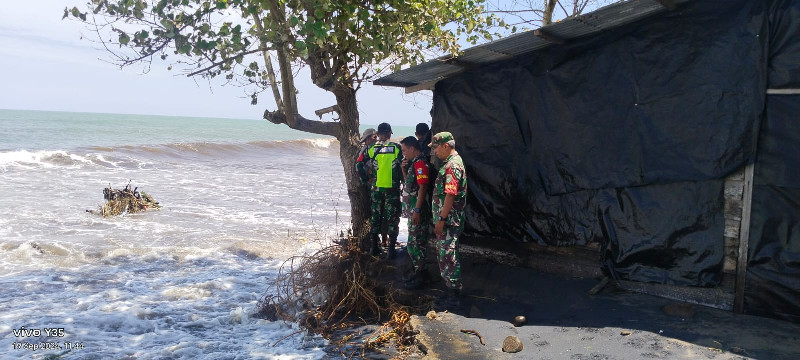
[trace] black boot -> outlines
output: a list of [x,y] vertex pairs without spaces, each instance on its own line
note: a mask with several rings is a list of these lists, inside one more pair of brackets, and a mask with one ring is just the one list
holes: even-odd
[[381,254],[380,248],[378,242],[378,234],[371,234],[370,237],[371,245],[369,254],[373,256],[377,256]]
[[389,240],[387,254],[386,258],[389,259],[394,259],[396,256],[396,252],[395,248],[397,240],[396,236],[391,236]]
[[460,307],[461,303],[461,297],[460,290],[458,289],[448,289],[447,296],[445,300],[448,305],[454,308]]
[[428,283],[428,278],[429,276],[426,268],[421,270],[417,270],[409,277],[404,280],[406,289],[412,290],[416,290],[421,288]]
[[452,289],[448,288],[445,294],[441,297],[435,301],[434,308],[438,311],[443,311],[448,310],[452,312],[460,307],[461,303],[460,298],[460,290],[456,289]]

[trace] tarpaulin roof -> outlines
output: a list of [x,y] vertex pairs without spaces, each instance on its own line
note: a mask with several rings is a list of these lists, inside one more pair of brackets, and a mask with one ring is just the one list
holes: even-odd
[[543,27],[535,31],[530,31],[513,35],[506,38],[466,49],[460,56],[448,55],[385,76],[374,81],[375,85],[385,86],[410,87],[440,80],[457,74],[468,68],[485,65],[533,52],[557,43],[567,43],[571,40],[591,35],[637,21],[668,10],[678,4],[687,2],[690,0],[631,0],[610,5],[589,13],[571,17]]

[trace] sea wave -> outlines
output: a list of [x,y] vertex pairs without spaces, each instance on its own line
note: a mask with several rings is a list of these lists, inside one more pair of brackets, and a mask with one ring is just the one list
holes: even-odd
[[41,150],[37,151],[19,150],[14,151],[4,151],[0,152],[0,171],[6,171],[10,168],[21,168],[25,169],[44,168],[82,168],[88,166],[97,166],[109,168],[139,168],[146,164],[146,161],[141,161],[125,157],[115,157],[110,154],[104,154],[93,152],[57,150]]
[[277,151],[288,151],[294,153],[305,151],[319,151],[338,150],[338,146],[332,146],[339,143],[334,139],[317,138],[313,139],[280,140],[258,141],[243,143],[212,143],[208,142],[164,144],[158,145],[144,145],[109,147],[91,147],[91,151],[106,152],[144,153],[155,155],[162,155],[175,157],[196,156],[211,156],[241,154],[257,151],[261,153],[262,149],[271,149]]
[[0,171],[4,171],[11,167],[32,168],[68,167],[77,168],[88,166],[95,166],[120,168],[140,168],[154,160],[165,159],[191,159],[201,157],[219,157],[243,155],[263,155],[265,151],[290,154],[294,155],[306,152],[316,152],[333,153],[338,152],[338,141],[334,139],[315,138],[309,139],[258,141],[241,143],[213,143],[207,142],[146,145],[96,146],[73,150],[44,150],[32,151],[26,150],[0,151]]
[[38,165],[48,167],[77,166],[94,162],[89,158],[62,150],[46,151],[38,151],[18,150],[12,151],[0,152],[0,168],[5,168],[12,165],[17,165],[25,167],[29,167]]

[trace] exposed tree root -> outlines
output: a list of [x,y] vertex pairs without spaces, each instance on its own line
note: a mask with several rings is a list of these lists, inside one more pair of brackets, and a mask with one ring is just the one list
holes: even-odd
[[409,323],[409,311],[422,304],[399,304],[393,297],[395,291],[391,286],[380,282],[382,272],[394,269],[382,261],[370,256],[358,248],[358,240],[349,238],[346,246],[337,245],[326,247],[311,255],[296,256],[289,259],[282,265],[275,280],[257,306],[257,316],[273,320],[279,319],[290,322],[297,322],[310,331],[342,345],[350,340],[350,335],[338,340],[331,337],[335,331],[369,323],[380,323],[382,319],[389,319],[384,325],[363,342],[363,349],[374,349],[394,339],[397,349],[401,351],[413,342],[414,331]]

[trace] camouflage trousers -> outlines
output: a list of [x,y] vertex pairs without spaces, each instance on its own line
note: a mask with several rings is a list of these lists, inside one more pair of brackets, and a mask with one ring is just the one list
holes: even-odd
[[445,225],[443,229],[443,236],[436,236],[436,245],[438,252],[438,262],[440,273],[447,287],[451,289],[462,289],[461,276],[461,271],[460,256],[458,250],[458,239],[463,229],[463,226],[453,227]]
[[[407,250],[411,260],[414,271],[417,271],[425,267],[426,249],[429,240],[433,231],[431,228],[430,216],[422,215],[421,220],[419,225],[413,225],[411,217],[408,220],[408,233]],[[422,209],[422,213],[426,213],[426,209]],[[427,209],[427,213],[429,214],[431,210]]]
[[387,232],[390,238],[396,239],[399,232],[399,224],[401,208],[400,198],[400,194],[398,190],[381,188],[373,188],[371,195],[370,235],[376,235],[380,233],[382,223],[385,219],[387,223]]

